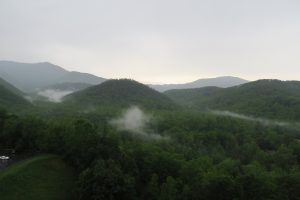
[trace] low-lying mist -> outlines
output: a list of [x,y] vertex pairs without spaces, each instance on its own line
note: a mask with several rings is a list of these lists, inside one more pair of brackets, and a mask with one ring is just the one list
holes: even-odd
[[148,114],[147,114],[138,107],[136,106],[131,106],[131,107],[124,111],[124,113],[118,118],[114,119],[110,121],[110,124],[120,131],[128,131],[134,134],[141,136],[145,137],[144,138],[157,140],[168,139],[168,138],[152,132],[148,129],[147,128],[148,124],[153,120],[153,116]]
[[40,91],[39,90],[38,95],[46,98],[50,101],[53,102],[58,103],[62,101],[63,97],[69,94],[73,93],[73,91],[67,90],[58,90],[52,89],[48,89],[46,90]]
[[266,126],[277,126],[291,128],[300,128],[300,124],[298,123],[294,123],[282,121],[267,119],[258,117],[254,117],[245,115],[232,112],[228,111],[219,111],[215,110],[210,112],[216,115],[225,116],[226,116],[230,117],[244,120],[249,121],[257,122],[262,124]]

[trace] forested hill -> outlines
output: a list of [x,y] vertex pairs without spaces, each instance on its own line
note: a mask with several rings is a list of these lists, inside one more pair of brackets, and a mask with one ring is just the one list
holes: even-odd
[[77,105],[79,107],[91,106],[104,107],[116,107],[120,108],[123,107],[127,107],[131,105],[135,105],[140,106],[144,108],[159,109],[172,109],[178,107],[173,101],[163,94],[162,94],[147,86],[133,80],[125,79],[120,79],[118,80],[110,80],[103,83],[99,85],[90,87],[86,89],[69,95],[65,97],[64,103],[67,104]]
[[10,111],[15,111],[17,110],[26,108],[30,106],[30,103],[20,95],[22,95],[22,92],[4,80],[0,78],[0,106],[1,108],[5,108]]
[[165,94],[179,104],[199,109],[209,109],[226,110],[245,114],[276,119],[293,120],[300,120],[300,82],[298,81],[263,80],[260,80],[229,88],[221,88],[211,87],[195,89],[172,90],[165,92]]
[[23,92],[11,84],[7,82],[7,81],[0,77],[0,86],[2,86],[8,90],[18,95],[23,95]]

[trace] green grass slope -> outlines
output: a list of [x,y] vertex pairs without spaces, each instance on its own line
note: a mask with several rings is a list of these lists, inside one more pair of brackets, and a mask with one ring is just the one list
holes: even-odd
[[58,157],[49,155],[45,155],[43,156],[39,156],[19,163],[11,166],[8,168],[0,172],[0,199],[3,200],[64,200],[73,199],[74,179],[73,169],[71,168]]
[[177,107],[177,106],[173,101],[163,94],[156,91],[147,86],[135,81],[127,79],[122,79],[118,80],[110,80],[103,83],[69,95],[66,97],[64,103],[67,104],[74,104],[78,107],[85,107],[89,106],[104,107],[123,108],[131,105],[135,105],[140,106],[147,109],[173,109]]
[[300,82],[298,81],[261,80],[238,86],[227,88],[206,88],[182,90],[175,90],[167,91],[165,94],[178,103],[182,105],[188,106],[199,109],[209,109],[226,110],[256,116],[276,119],[293,120],[300,120]]

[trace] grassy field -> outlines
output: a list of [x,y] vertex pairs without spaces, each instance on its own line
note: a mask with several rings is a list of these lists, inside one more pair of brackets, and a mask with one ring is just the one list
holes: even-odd
[[3,200],[64,200],[73,199],[73,191],[75,179],[74,171],[63,161],[59,157],[51,155],[45,155],[41,156],[38,156],[21,162],[11,166],[8,168],[0,172],[0,199]]

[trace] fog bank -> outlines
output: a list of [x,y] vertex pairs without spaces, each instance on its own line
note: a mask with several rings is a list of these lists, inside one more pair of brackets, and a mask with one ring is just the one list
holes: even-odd
[[294,123],[282,121],[268,119],[264,118],[249,116],[232,112],[228,111],[221,111],[215,110],[210,112],[216,115],[225,116],[226,116],[230,117],[244,120],[249,121],[257,122],[267,126],[276,126],[292,128],[300,128],[300,124],[298,123]]
[[124,112],[119,118],[114,119],[110,121],[110,124],[116,128],[120,131],[128,131],[134,134],[145,137],[151,139],[159,139],[157,140],[163,139],[167,139],[167,138],[155,133],[153,133],[147,129],[147,125],[153,120],[153,116],[149,115],[142,111],[139,107],[135,106],[133,106],[124,111],[126,112]]
[[56,102],[57,103],[62,101],[63,97],[69,94],[73,93],[73,91],[62,90],[48,89],[47,90],[39,91],[38,94],[40,96],[42,96],[46,98],[50,101],[52,102]]

